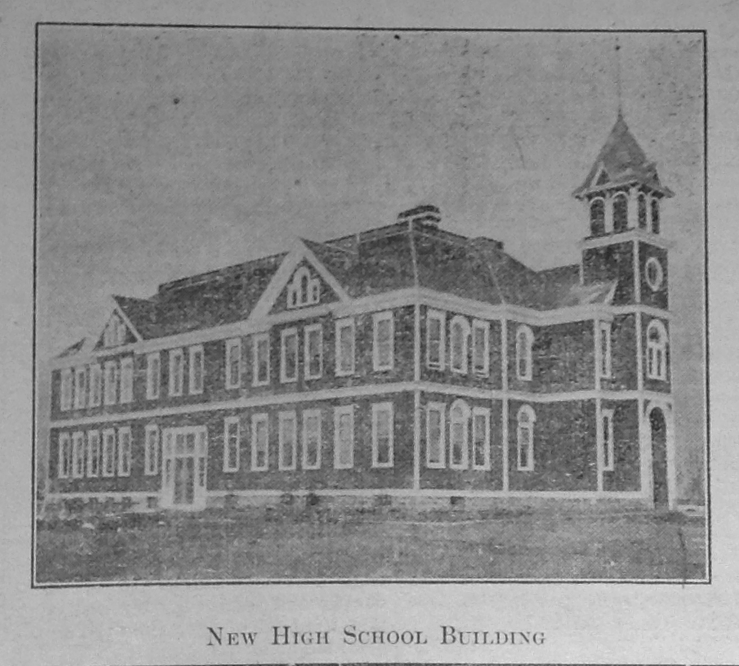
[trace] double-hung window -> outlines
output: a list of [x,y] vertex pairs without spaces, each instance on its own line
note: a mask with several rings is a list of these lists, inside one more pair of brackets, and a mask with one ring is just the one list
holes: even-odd
[[303,459],[302,463],[303,469],[319,469],[321,464],[321,410],[305,410],[302,415],[303,421]]
[[240,449],[240,420],[238,416],[224,418],[224,437],[223,468],[224,472],[233,472],[238,471],[239,467]]
[[394,460],[394,421],[393,404],[389,402],[384,403],[377,403],[372,405],[372,467],[392,467]]
[[65,411],[72,408],[73,382],[74,384],[73,372],[72,368],[65,368],[61,373],[60,400],[60,410]]
[[489,373],[489,336],[490,326],[488,321],[474,320],[472,328],[472,358],[473,372],[479,376],[487,376]]
[[159,429],[157,425],[146,425],[145,432],[145,457],[144,474],[150,476],[158,474],[159,470]]
[[379,371],[392,370],[394,358],[394,320],[392,311],[387,311],[373,314],[373,362],[374,370]]
[[204,352],[202,344],[189,347],[189,394],[202,394],[204,385]]
[[102,476],[107,477],[113,476],[115,473],[115,465],[116,435],[115,430],[111,429],[103,431],[102,473]]
[[334,467],[337,469],[348,469],[353,467],[354,461],[354,405],[337,406],[334,410]]
[[147,399],[158,399],[160,394],[161,361],[159,352],[155,352],[147,355],[146,395]]
[[450,329],[451,365],[452,371],[457,373],[464,374],[468,373],[468,350],[470,331],[469,323],[465,317],[458,315],[452,319]]
[[518,326],[516,334],[516,370],[518,379],[527,381],[532,379],[532,357],[533,335],[531,328],[525,325]]
[[457,399],[450,409],[450,467],[456,469],[463,469],[468,467],[468,457],[469,417],[470,415],[469,408],[465,402]]
[[270,344],[269,333],[261,333],[253,336],[253,385],[257,386],[269,384],[270,378]]
[[263,471],[267,470],[269,466],[268,445],[269,438],[268,415],[264,413],[252,415],[252,433],[251,462],[252,470],[257,471]]
[[118,369],[116,361],[106,361],[104,368],[104,401],[105,405],[112,405],[116,404],[118,397]]
[[611,329],[611,322],[600,322],[598,328],[600,364],[599,369],[600,376],[606,378],[611,377],[612,371]]
[[229,389],[239,388],[241,380],[241,340],[239,338],[226,341],[226,357],[225,361],[226,371],[226,388]]
[[184,372],[184,354],[182,349],[174,349],[169,352],[169,396],[183,396]]
[[429,403],[427,407],[426,436],[426,465],[430,468],[443,468],[445,465],[445,403]]
[[98,364],[93,364],[90,368],[90,376],[89,405],[93,407],[99,406],[101,402],[102,388],[102,367]]
[[75,373],[75,409],[81,409],[87,407],[87,386],[88,370],[86,366],[76,368]]
[[613,417],[614,411],[611,409],[601,409],[601,428],[600,437],[602,449],[602,462],[604,471],[614,471],[614,438]]
[[84,432],[79,431],[74,433],[72,437],[73,445],[73,459],[72,476],[76,478],[80,478],[84,476],[85,472],[85,437]]
[[87,454],[87,477],[98,477],[100,472],[100,432],[97,430],[92,430],[87,432],[87,443],[88,447]]
[[297,448],[297,419],[295,411],[279,412],[278,421],[279,428],[278,437],[278,444],[279,448],[278,457],[278,466],[280,470],[292,470],[296,469]]
[[124,358],[121,360],[120,401],[122,403],[129,403],[133,401],[133,358],[129,356]]
[[131,469],[131,428],[126,426],[118,429],[118,476],[129,476]]
[[472,411],[472,465],[473,469],[482,470],[489,470],[491,465],[490,458],[490,411],[488,408],[474,407]]
[[66,478],[72,475],[72,450],[70,436],[68,432],[63,432],[59,434],[58,447],[58,478]]
[[427,367],[444,370],[445,360],[445,322],[446,316],[444,312],[433,310],[428,310],[427,319]]
[[283,383],[296,381],[298,372],[298,331],[294,328],[281,330],[281,352],[280,379]]
[[337,376],[344,376],[353,374],[355,369],[355,335],[354,322],[353,318],[337,320],[336,324],[335,347],[336,366],[335,371]]
[[517,428],[517,467],[519,471],[532,471],[534,468],[534,428],[536,417],[533,408],[528,405],[524,405],[518,410],[517,419],[518,423]]
[[660,320],[655,319],[650,322],[647,328],[647,375],[649,379],[667,380],[667,332],[665,327]]
[[323,337],[321,324],[315,324],[306,327],[304,333],[305,338],[304,343],[304,358],[305,378],[310,379],[321,378],[323,370]]

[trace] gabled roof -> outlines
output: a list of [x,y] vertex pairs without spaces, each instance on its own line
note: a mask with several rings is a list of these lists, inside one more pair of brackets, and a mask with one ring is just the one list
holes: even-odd
[[143,299],[113,295],[112,297],[118,307],[134,328],[139,335],[144,339],[153,337],[156,320],[156,303],[149,299]]
[[605,143],[601,149],[582,185],[573,192],[574,197],[581,198],[590,192],[620,185],[634,183],[644,185],[666,196],[673,196],[672,192],[660,182],[655,163],[648,160],[646,155],[630,131],[620,111],[617,119]]

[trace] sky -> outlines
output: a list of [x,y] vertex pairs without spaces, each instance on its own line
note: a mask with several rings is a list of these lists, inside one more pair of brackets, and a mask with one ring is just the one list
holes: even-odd
[[425,202],[441,207],[443,228],[469,236],[484,235],[504,242],[507,252],[536,269],[577,262],[579,241],[587,234],[587,213],[570,193],[580,185],[616,119],[620,57],[621,103],[626,121],[675,197],[663,204],[663,235],[675,243],[670,252],[671,308],[674,312],[673,351],[678,422],[690,442],[702,441],[703,229],[703,46],[700,34],[618,33],[620,53],[615,55],[616,33],[468,32],[133,28],[41,26],[39,36],[38,167],[38,356],[43,361],[84,336],[98,334],[111,310],[110,294],[150,297],[161,282],[284,250],[294,236],[318,240],[392,223],[399,212]]

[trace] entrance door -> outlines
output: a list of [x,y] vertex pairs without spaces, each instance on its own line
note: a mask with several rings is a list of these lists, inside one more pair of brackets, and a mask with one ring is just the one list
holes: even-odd
[[653,499],[655,508],[666,508],[668,504],[667,459],[666,445],[667,435],[665,418],[663,412],[660,408],[653,408],[649,414],[651,436],[653,488]]
[[206,478],[207,444],[205,427],[184,427],[164,429],[162,494],[161,503],[163,507],[182,509],[200,509],[205,506],[206,492]]

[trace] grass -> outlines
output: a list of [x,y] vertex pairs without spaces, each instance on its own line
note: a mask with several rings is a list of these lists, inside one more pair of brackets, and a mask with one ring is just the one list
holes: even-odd
[[240,511],[101,522],[94,529],[79,523],[48,525],[37,531],[37,583],[57,583],[204,580],[295,579],[590,579],[699,580],[705,578],[705,526],[703,518],[687,518],[681,514],[557,512],[496,512],[484,516],[451,512],[412,517],[392,513],[332,515],[309,509],[297,514],[276,514]]

